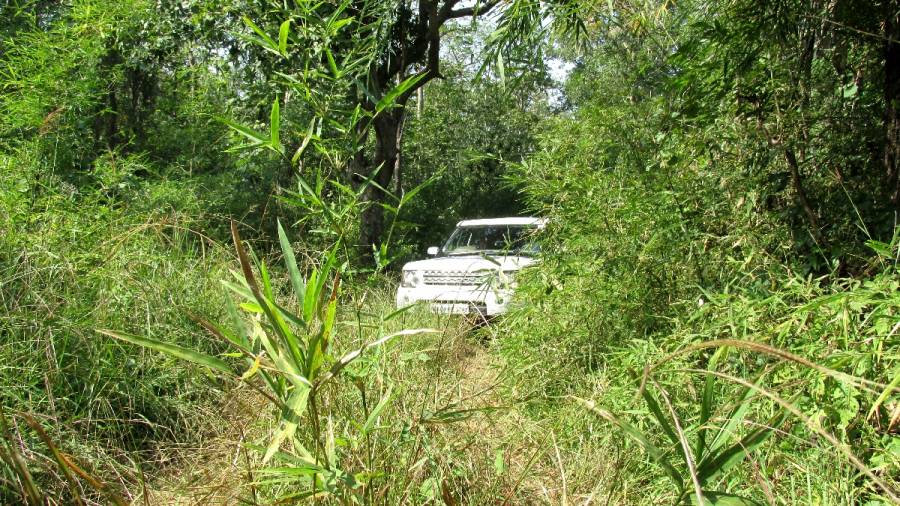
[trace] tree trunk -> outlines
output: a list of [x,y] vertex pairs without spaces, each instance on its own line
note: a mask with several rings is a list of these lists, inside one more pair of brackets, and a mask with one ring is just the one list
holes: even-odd
[[360,238],[359,243],[360,253],[363,258],[371,261],[374,257],[373,253],[380,245],[386,227],[384,209],[381,204],[385,203],[387,195],[380,188],[389,189],[399,164],[400,143],[404,112],[402,107],[390,112],[386,112],[376,118],[374,124],[376,143],[372,166],[367,178],[374,170],[379,169],[373,178],[375,184],[369,184],[362,197],[363,209],[360,219]]
[[885,110],[884,117],[885,141],[883,160],[891,202],[896,209],[900,210],[900,15],[897,11],[897,2],[887,2],[885,22],[885,75],[884,90]]

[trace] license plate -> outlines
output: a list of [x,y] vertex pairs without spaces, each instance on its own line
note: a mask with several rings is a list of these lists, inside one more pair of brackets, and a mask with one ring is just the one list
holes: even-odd
[[447,314],[468,314],[471,310],[470,304],[460,303],[433,303],[431,306],[431,310],[436,313]]

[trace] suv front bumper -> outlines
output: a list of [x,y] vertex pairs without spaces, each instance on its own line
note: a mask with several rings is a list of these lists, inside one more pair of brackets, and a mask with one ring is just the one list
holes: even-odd
[[491,316],[505,312],[508,308],[511,291],[482,288],[471,289],[443,286],[434,286],[425,285],[414,287],[399,287],[396,296],[396,304],[399,309],[420,302],[426,302],[432,312],[462,314],[467,313],[479,313],[486,316]]

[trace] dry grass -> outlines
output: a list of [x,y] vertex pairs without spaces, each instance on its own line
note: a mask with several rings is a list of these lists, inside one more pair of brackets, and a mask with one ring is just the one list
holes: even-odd
[[201,445],[168,447],[161,450],[163,466],[147,484],[134,493],[132,499],[134,504],[157,505],[213,505],[238,503],[241,499],[254,496],[253,471],[258,465],[259,455],[254,451],[247,448],[246,444],[263,438],[267,430],[269,404],[267,400],[248,387],[238,387],[227,393],[224,401],[217,411],[208,413],[209,438]]

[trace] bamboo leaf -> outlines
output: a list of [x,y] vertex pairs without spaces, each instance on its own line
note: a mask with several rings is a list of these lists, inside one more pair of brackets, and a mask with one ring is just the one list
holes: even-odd
[[270,442],[263,459],[264,464],[270,460],[280,448],[281,444],[286,440],[292,439],[295,433],[304,412],[305,412],[310,391],[310,387],[297,387],[290,397],[282,414],[282,422],[279,430]]
[[225,362],[220,359],[176,345],[140,336],[122,333],[110,330],[97,329],[99,333],[127,342],[158,351],[166,353],[172,356],[208,367],[230,375],[234,374],[230,366]]
[[277,223],[277,228],[280,244],[293,289],[298,299],[299,308],[304,308],[304,300],[306,288],[305,283],[299,270],[291,244],[279,220]]
[[339,80],[340,76],[340,72],[334,57],[330,49],[326,47],[325,52],[328,63],[334,78]]
[[260,38],[256,42],[266,49],[278,54],[279,54],[279,47],[272,38],[261,29],[248,17],[244,16],[242,21],[255,32]]
[[397,99],[415,86],[429,75],[427,72],[422,72],[408,78],[387,92],[376,105],[375,112],[376,115],[388,108],[394,106]]
[[269,141],[271,145],[276,151],[281,152],[283,149],[280,140],[280,105],[277,96],[273,103],[270,115],[270,137]]
[[288,38],[290,30],[290,20],[285,20],[281,25],[279,30],[279,34],[278,49],[282,56],[287,56],[287,46]]
[[250,148],[268,145],[270,140],[263,135],[247,127],[221,117],[220,120],[229,127],[253,142],[251,144],[244,147]]

